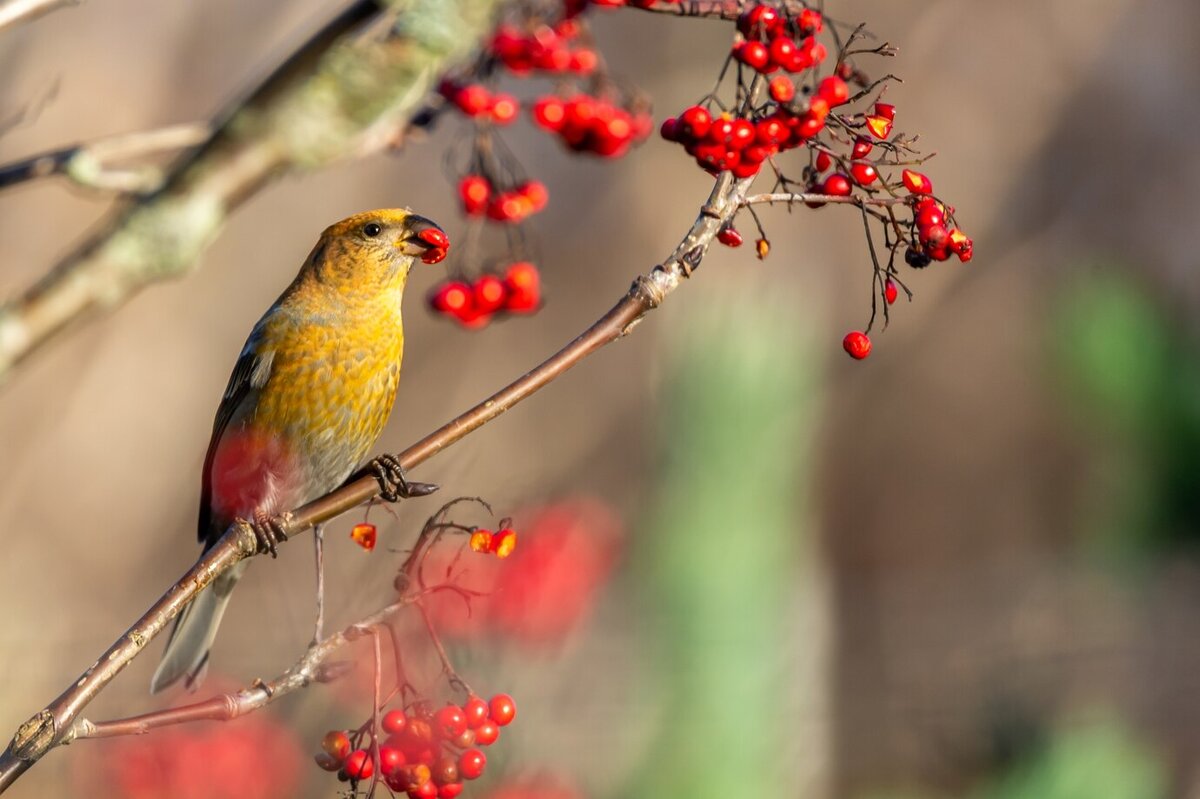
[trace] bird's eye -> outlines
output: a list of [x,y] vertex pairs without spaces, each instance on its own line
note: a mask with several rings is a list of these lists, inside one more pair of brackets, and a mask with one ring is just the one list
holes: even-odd
[[373,238],[379,236],[382,231],[382,229],[380,225],[376,223],[369,223],[363,227],[363,231],[366,236]]

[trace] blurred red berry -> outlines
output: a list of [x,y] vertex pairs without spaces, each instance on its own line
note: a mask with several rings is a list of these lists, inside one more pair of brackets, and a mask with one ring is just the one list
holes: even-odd
[[490,716],[500,727],[506,726],[514,720],[516,713],[515,703],[511,696],[504,694],[497,694],[489,700]]
[[467,724],[470,729],[475,729],[487,721],[490,711],[488,703],[480,697],[476,695],[470,695],[462,707],[467,720]]
[[896,284],[891,279],[887,279],[885,283],[885,299],[888,304],[893,304],[896,300],[898,296],[898,290]]
[[869,338],[865,333],[858,331],[853,331],[845,335],[843,342],[843,348],[851,357],[857,360],[865,359],[869,355],[871,348],[871,342]]
[[483,752],[478,749],[468,749],[460,755],[458,763],[458,773],[463,779],[472,780],[479,778],[483,773],[486,766],[486,757]]
[[351,780],[364,780],[370,778],[374,773],[374,764],[370,753],[363,749],[358,749],[351,753],[347,758],[344,767],[345,771]]
[[436,735],[444,739],[452,739],[462,734],[467,728],[467,717],[460,706],[450,704],[441,708],[436,712],[433,723],[433,728]]
[[355,543],[368,552],[372,551],[375,547],[377,539],[377,529],[375,525],[367,522],[363,522],[354,525],[350,532],[350,536]]

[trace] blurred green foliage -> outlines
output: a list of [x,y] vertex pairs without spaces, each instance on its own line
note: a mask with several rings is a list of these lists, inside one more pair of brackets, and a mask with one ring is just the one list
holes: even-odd
[[780,756],[782,742],[789,740],[787,650],[796,633],[788,609],[797,577],[798,544],[809,532],[800,520],[807,491],[810,454],[805,435],[812,417],[815,361],[804,348],[793,314],[760,300],[705,306],[681,325],[686,337],[675,345],[668,391],[661,406],[664,458],[656,502],[636,556],[644,607],[651,608],[647,629],[653,640],[663,713],[657,742],[649,748],[640,774],[626,796],[787,796],[797,777]]
[[1094,452],[1083,528],[1119,558],[1134,556],[1134,562],[1200,543],[1200,345],[1140,284],[1115,269],[1099,271],[1067,287],[1058,300],[1051,337],[1054,368],[1066,380],[1066,406],[1075,415]]

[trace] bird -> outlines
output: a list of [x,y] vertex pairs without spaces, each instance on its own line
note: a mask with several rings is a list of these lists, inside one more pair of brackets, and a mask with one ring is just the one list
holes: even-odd
[[[207,552],[238,519],[250,523],[261,549],[274,556],[279,530],[270,519],[336,489],[359,470],[384,428],[397,394],[404,341],[401,312],[402,295],[415,260],[433,264],[444,258],[450,242],[441,227],[406,209],[384,209],[355,214],[325,229],[293,281],[255,324],[237,360],[217,410],[203,468],[197,537]],[[233,589],[249,562],[242,560],[201,591],[179,615],[150,684],[155,694],[183,680],[190,691],[202,681],[213,641]],[[386,501],[429,493],[437,486],[406,481],[397,460],[386,455],[369,463]]]

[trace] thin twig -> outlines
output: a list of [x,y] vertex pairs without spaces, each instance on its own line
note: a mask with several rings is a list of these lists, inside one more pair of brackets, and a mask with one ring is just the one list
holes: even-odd
[[124,134],[48,151],[0,166],[0,189],[54,175],[63,175],[76,184],[88,188],[129,193],[146,193],[159,188],[164,178],[160,169],[146,166],[132,169],[119,169],[112,166],[113,162],[122,162],[159,153],[176,151],[203,144],[212,134],[212,128],[206,123],[186,123],[160,129]]
[[374,630],[381,624],[386,624],[401,610],[411,605],[420,596],[415,592],[404,596],[373,614],[309,647],[300,659],[286,671],[270,681],[259,681],[247,688],[183,706],[112,721],[93,722],[85,718],[78,718],[64,734],[60,743],[86,739],[145,734],[157,728],[199,721],[228,721],[258,710],[288,694],[323,680],[321,665],[337,650],[361,636],[364,630]]
[[905,204],[910,200],[904,197],[893,197],[863,198],[851,195],[845,196],[836,196],[817,193],[782,193],[766,193],[746,196],[739,202],[743,206],[749,206],[759,204],[790,204],[811,202],[820,203],[839,203],[859,206],[863,205],[874,206],[891,206]]

